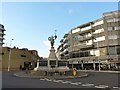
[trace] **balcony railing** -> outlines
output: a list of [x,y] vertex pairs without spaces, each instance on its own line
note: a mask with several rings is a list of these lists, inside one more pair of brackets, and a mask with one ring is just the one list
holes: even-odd
[[90,36],[88,37],[84,36],[80,38],[79,37],[79,41],[84,41],[92,39],[92,37]]
[[93,43],[92,45],[80,45],[80,48],[81,50],[84,49],[94,48],[94,47]]

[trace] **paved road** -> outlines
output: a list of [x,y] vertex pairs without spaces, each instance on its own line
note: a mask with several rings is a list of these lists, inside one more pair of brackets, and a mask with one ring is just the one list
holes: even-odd
[[103,73],[101,72],[102,73],[96,72],[89,72],[89,76],[87,77],[76,79],[70,79],[58,80],[54,80],[45,78],[39,79],[25,78],[15,77],[11,71],[10,73],[4,72],[2,76],[3,82],[2,81],[3,88],[111,88],[113,90],[120,90],[120,82],[119,77],[120,79],[120,74],[110,73]]

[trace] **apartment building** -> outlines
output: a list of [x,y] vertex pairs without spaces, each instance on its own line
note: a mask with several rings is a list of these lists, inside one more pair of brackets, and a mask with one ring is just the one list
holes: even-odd
[[60,44],[57,49],[57,56],[59,60],[62,59],[63,60],[69,58],[69,54],[68,51],[69,53],[68,48],[70,47],[70,43],[69,34],[65,34],[63,37],[63,39],[61,39]]
[[4,33],[5,30],[4,25],[0,24],[0,47],[3,47],[1,46],[5,43],[3,43],[4,37],[2,36],[6,35]]
[[6,47],[2,47],[2,70],[8,70],[9,67],[9,70],[18,70],[22,67],[26,67],[26,65],[32,65],[32,67],[35,67],[35,65],[37,61],[38,58],[39,60],[38,52],[35,50],[29,50],[26,48],[19,49],[18,47],[12,47],[14,48]]
[[[120,16],[120,12],[118,9],[117,11],[107,12],[103,13],[103,14],[102,18],[80,25],[70,30],[68,34],[65,34],[65,35],[62,40],[61,38],[60,44],[57,50],[57,53],[59,57],[60,58],[68,61],[70,67],[74,67],[80,69],[92,69],[96,70],[96,69],[100,70],[104,67],[108,69],[114,68],[116,69],[120,68]],[[63,41],[67,39],[67,42]]]
[[5,36],[4,32],[5,30],[4,25],[0,24],[0,71],[2,68],[2,58],[1,54],[2,50],[2,45],[4,44],[3,39],[4,41],[4,34]]

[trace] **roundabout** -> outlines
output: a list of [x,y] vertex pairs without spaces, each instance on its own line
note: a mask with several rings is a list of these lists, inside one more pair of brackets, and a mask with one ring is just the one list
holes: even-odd
[[85,73],[81,72],[77,72],[76,68],[73,68],[71,69],[67,66],[68,62],[66,61],[58,60],[58,59],[55,52],[54,45],[55,40],[57,37],[57,35],[54,35],[53,37],[53,35],[47,39],[50,41],[51,47],[49,55],[45,64],[43,63],[45,62],[40,62],[39,58],[37,61],[37,66],[32,70],[28,70],[28,69],[25,71],[20,72],[13,74],[16,76],[22,77],[37,78],[44,78],[61,79],[70,78],[70,79],[83,77],[88,76],[88,74],[84,72]]
[[55,75],[48,74],[47,76],[42,74],[42,73],[36,71],[32,71],[24,72],[26,71],[22,71],[20,72],[14,73],[14,76],[25,78],[43,78],[56,79],[70,79],[81,78],[89,76],[88,75],[88,73],[82,72],[77,72],[77,75],[73,76],[75,75],[70,74],[70,72],[69,72],[65,75],[66,74],[62,74],[58,73],[60,74],[56,73],[58,74],[54,73]]

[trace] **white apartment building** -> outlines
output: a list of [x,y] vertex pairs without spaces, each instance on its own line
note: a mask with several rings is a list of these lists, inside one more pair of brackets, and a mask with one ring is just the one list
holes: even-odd
[[4,37],[2,37],[6,34],[4,34],[5,28],[4,30],[4,25],[0,24],[0,47],[3,47],[1,46],[5,43],[3,43]]
[[[67,35],[68,42],[67,43],[67,44],[62,41],[67,38],[65,37],[62,38],[61,43],[58,48],[57,52],[59,52],[59,56],[60,58],[68,61],[70,67],[74,67],[80,69],[94,69],[102,70],[104,65],[107,69],[116,69],[120,68],[120,16],[120,12],[118,9],[117,11],[107,12],[103,13],[103,14],[102,18],[86,23],[78,26],[70,30],[70,31]],[[68,47],[64,48],[65,45],[68,45]],[[67,52],[67,53],[64,52],[68,51]]]

